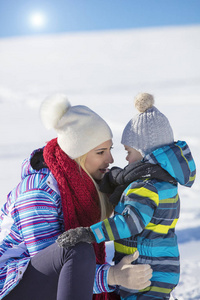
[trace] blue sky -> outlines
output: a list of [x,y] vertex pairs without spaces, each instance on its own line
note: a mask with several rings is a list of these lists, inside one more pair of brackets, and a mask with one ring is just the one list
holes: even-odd
[[[0,0],[0,37],[40,34],[45,34],[82,31],[99,30],[122,29],[163,26],[184,25],[200,24],[200,0]],[[43,20],[33,22],[32,18],[35,13],[39,13],[43,16]]]

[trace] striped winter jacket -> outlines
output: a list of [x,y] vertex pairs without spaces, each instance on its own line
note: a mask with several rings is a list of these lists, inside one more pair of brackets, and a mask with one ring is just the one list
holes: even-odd
[[[138,299],[168,299],[170,291],[178,284],[180,271],[179,260],[179,254],[175,230],[175,226],[179,217],[180,203],[177,184],[151,179],[133,181],[123,193],[119,202],[115,209],[114,216],[96,224],[91,227],[98,242],[114,240],[115,250],[115,262],[120,261],[123,256],[133,253],[138,249],[140,255],[136,263],[146,264],[150,264],[153,270],[152,282],[151,286],[142,291],[128,290],[121,288],[120,294],[122,299],[136,299],[140,296]],[[158,149],[145,157],[144,161],[154,164],[158,164],[182,185],[190,187],[193,183],[195,178],[195,165],[190,150],[185,142],[179,141],[178,142]]]
[[[10,193],[7,198],[7,201],[0,211],[0,300],[10,292],[19,282],[23,275],[31,258],[41,250],[51,245],[64,230],[64,222],[63,218],[60,194],[58,189],[56,180],[47,168],[39,171],[33,170],[30,164],[30,160],[28,159],[23,162],[22,167],[21,182]],[[96,270],[96,278],[94,284],[94,293],[110,292],[114,290],[108,286],[106,281],[109,264],[97,265]]]

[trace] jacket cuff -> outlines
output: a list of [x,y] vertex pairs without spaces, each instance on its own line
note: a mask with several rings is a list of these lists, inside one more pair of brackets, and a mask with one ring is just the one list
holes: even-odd
[[97,243],[101,243],[101,242],[105,241],[105,237],[102,229],[102,222],[99,222],[95,224],[90,227],[95,237]]
[[107,276],[108,278],[108,273],[110,266],[109,264],[105,264],[103,265],[96,265],[96,271],[94,285],[93,292],[94,294],[98,294],[108,292],[112,292],[116,290],[116,287],[114,286],[109,286],[108,283]]

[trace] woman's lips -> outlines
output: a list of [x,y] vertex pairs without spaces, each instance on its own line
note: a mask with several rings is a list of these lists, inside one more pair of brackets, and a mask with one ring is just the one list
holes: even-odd
[[99,169],[99,171],[103,174],[107,172],[107,168],[103,169]]

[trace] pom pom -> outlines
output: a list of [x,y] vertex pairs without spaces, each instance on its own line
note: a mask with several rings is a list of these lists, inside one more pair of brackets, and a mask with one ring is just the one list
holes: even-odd
[[143,113],[144,112],[148,109],[152,107],[154,104],[154,98],[151,94],[145,93],[142,93],[138,94],[135,98],[135,106],[139,112]]
[[55,129],[57,127],[58,123],[62,117],[67,111],[71,106],[71,105],[66,96],[67,95],[61,94],[56,94],[46,98],[43,102],[40,109],[40,113],[41,119],[45,127],[48,129],[54,128]]

